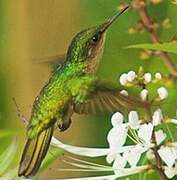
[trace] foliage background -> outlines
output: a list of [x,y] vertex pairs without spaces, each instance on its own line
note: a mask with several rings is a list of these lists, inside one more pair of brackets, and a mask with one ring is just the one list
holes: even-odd
[[[0,138],[0,154],[11,142],[12,136],[16,135],[19,144],[16,157],[11,166],[15,167],[19,160],[22,149],[25,139],[25,131],[23,123],[18,119],[16,109],[12,99],[14,96],[22,111],[28,118],[30,115],[31,107],[35,97],[50,75],[50,71],[49,67],[39,63],[37,59],[43,57],[54,56],[66,52],[68,46],[74,34],[85,28],[102,22],[116,11],[117,7],[121,1],[117,0],[40,0],[18,0],[14,1],[6,0],[0,0],[0,136],[3,132],[7,132],[11,136]],[[118,83],[118,78],[121,73],[131,70],[138,70],[138,66],[143,66],[146,71],[155,72],[159,71],[165,73],[169,73],[159,57],[153,57],[145,61],[141,60],[139,56],[140,50],[136,49],[125,49],[124,47],[133,44],[151,42],[147,33],[128,35],[128,28],[134,25],[139,18],[137,12],[131,10],[123,15],[112,27],[108,32],[107,37],[104,55],[98,73],[98,77]],[[110,114],[106,115],[90,116],[75,116],[71,128],[67,131],[63,133],[56,132],[56,135],[69,144],[82,145],[96,147],[103,147],[107,146],[106,135],[110,127]],[[160,29],[158,33],[162,41],[168,42],[176,34],[177,26],[176,6],[172,4],[170,0],[165,0],[160,4],[149,7],[148,11],[155,20],[160,21],[167,17],[172,21],[172,28],[168,29]],[[40,177],[56,178],[57,177],[70,177],[82,175],[79,173],[62,173],[56,170],[60,167],[64,167],[62,161],[58,158],[44,171],[40,172]],[[170,94],[169,99],[164,106],[165,111],[169,114],[174,115],[176,110],[177,101],[176,88],[175,83],[170,89]],[[147,177],[156,179],[155,175],[150,175]],[[171,54],[175,61],[176,55]],[[130,1],[124,1],[129,3]]]

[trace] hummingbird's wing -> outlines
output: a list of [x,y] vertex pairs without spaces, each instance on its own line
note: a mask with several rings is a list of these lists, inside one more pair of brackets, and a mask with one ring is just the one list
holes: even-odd
[[52,70],[52,72],[54,72],[56,68],[57,68],[64,63],[66,58],[66,54],[59,54],[61,55],[51,56],[37,58],[33,58],[33,59],[35,62],[44,64],[49,66]]
[[137,108],[143,108],[148,107],[148,103],[131,97],[120,94],[120,90],[116,87],[106,84],[97,84],[95,90],[87,101],[86,103],[78,103],[74,105],[74,111],[79,114],[95,114],[99,112],[108,112],[123,111],[132,109]]

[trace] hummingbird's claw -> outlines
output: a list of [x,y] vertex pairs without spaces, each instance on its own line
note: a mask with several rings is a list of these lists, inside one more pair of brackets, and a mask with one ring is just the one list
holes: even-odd
[[71,119],[67,120],[69,121],[62,122],[58,124],[58,128],[60,129],[60,132],[62,132],[66,130],[70,127],[71,123]]

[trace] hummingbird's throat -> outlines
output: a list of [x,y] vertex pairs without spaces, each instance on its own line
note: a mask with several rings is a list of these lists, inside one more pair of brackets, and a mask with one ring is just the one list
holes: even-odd
[[104,45],[106,36],[106,34],[104,34],[100,41],[97,45],[97,46],[88,50],[88,55],[86,63],[87,63],[86,68],[86,72],[90,74],[95,74],[97,70],[101,59],[103,54],[104,49]]

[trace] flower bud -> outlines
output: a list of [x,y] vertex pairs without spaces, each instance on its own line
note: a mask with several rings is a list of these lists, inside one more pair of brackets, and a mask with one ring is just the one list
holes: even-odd
[[120,76],[120,84],[124,86],[127,84],[127,75],[128,74],[124,73]]
[[152,77],[151,73],[145,73],[144,76],[145,82],[147,83],[151,82],[152,78]]
[[127,79],[130,83],[131,82],[136,78],[136,73],[133,71],[129,71],[127,75]]
[[140,93],[140,97],[144,102],[147,98],[148,94],[148,90],[147,89],[143,89]]
[[168,92],[166,88],[165,87],[161,87],[157,89],[157,92],[161,100],[163,100],[167,98],[168,96]]
[[121,90],[120,93],[121,94],[125,96],[128,96],[128,92],[125,90]]

